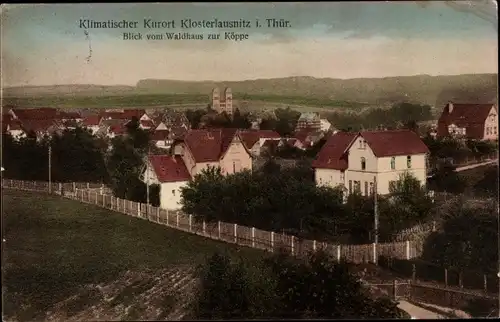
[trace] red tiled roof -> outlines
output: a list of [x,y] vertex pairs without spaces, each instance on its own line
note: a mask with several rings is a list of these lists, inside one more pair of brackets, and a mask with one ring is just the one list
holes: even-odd
[[59,111],[59,113],[58,113],[60,118],[69,119],[77,119],[81,118],[81,116],[79,112],[71,111],[73,112]]
[[142,120],[141,122],[140,120],[140,124],[144,127],[148,127],[151,128],[155,126],[153,122],[149,120]]
[[312,163],[312,168],[321,168],[341,170],[346,170],[348,166],[348,162],[347,157],[344,152],[346,150],[357,135],[357,133],[345,132],[337,132],[337,133],[329,137],[317,155],[315,159]]
[[446,105],[438,121],[438,135],[443,136],[448,135],[448,125],[454,124],[459,127],[466,128],[466,135],[473,138],[482,139],[484,135],[484,124],[490,111],[495,105],[493,104],[458,104],[452,103],[453,108],[450,114],[449,109],[449,104]]
[[225,153],[237,132],[237,129],[213,129],[199,130],[190,130],[184,138],[184,142],[189,148],[192,153],[194,158],[197,163],[204,162],[214,162],[219,161],[220,157]]
[[49,130],[52,126],[56,126],[59,124],[54,120],[50,120],[52,119],[46,120],[35,120],[31,119],[33,120],[23,120],[21,124],[21,128],[22,127],[24,131],[31,132],[29,131],[38,132],[45,132]]
[[189,173],[181,157],[176,155],[175,157],[168,155],[149,155],[148,158],[158,179],[161,183],[170,182],[189,181],[191,178]]
[[145,110],[141,109],[126,109],[122,111],[124,112],[118,111],[107,111],[103,113],[102,112],[102,116],[106,118],[117,119],[125,119],[129,120],[135,117],[138,119],[143,115],[145,114]]
[[415,132],[408,130],[393,130],[389,131],[364,131],[359,134],[364,138],[376,157],[381,157],[405,155],[424,154],[429,152],[428,148]]
[[254,145],[260,139],[267,139],[280,138],[280,136],[277,132],[270,130],[256,130],[254,131],[242,131],[239,133],[241,138],[247,149],[251,149]]
[[157,130],[153,132],[152,131],[151,140],[154,141],[163,141],[168,139],[170,132],[171,131],[165,130]]
[[49,120],[58,118],[58,113],[57,109],[53,108],[33,108],[35,109],[27,108],[14,108],[12,110],[17,117],[22,120]]
[[127,129],[124,125],[112,125],[111,127],[110,125],[109,131],[110,133],[114,133],[116,135],[120,135],[126,133]]
[[83,119],[83,125],[86,126],[95,126],[99,125],[99,124],[101,120],[101,116],[97,115],[89,115]]

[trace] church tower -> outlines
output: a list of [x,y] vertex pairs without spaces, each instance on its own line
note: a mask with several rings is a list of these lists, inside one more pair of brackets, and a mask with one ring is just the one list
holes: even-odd
[[217,87],[213,89],[212,94],[212,104],[211,108],[217,112],[220,113],[220,95],[219,88]]
[[232,92],[230,88],[228,86],[224,91],[225,108],[225,112],[229,115],[233,115],[233,107]]

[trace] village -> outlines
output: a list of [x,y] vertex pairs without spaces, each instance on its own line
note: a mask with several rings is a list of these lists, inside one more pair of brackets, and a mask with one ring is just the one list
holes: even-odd
[[[246,128],[225,127],[220,129],[209,122],[220,116],[230,120],[235,113],[230,88],[225,88],[222,95],[216,87],[212,93],[207,112],[194,127],[184,112],[167,109],[150,110],[138,109],[74,110],[60,110],[53,108],[38,108],[24,109],[20,107],[5,108],[2,117],[2,130],[17,140],[34,134],[38,140],[48,135],[77,128],[85,128],[94,135],[110,142],[113,138],[127,135],[127,126],[133,119],[137,120],[139,128],[147,133],[153,152],[149,148],[140,179],[149,185],[154,184],[160,185],[160,206],[165,209],[181,209],[180,189],[198,174],[210,167],[219,167],[224,175],[259,168],[268,158],[276,158],[279,151],[286,150],[304,151],[316,148],[311,166],[314,170],[315,181],[318,186],[343,187],[346,196],[356,191],[366,196],[372,195],[375,190],[380,194],[388,194],[401,174],[409,172],[425,186],[431,170],[429,150],[420,134],[407,128],[391,129],[368,129],[356,132],[335,129],[329,121],[316,113],[301,113],[295,123],[295,127],[290,135],[284,136],[272,129],[260,129],[261,117],[251,120]],[[426,135],[435,138],[445,138],[449,137],[480,141],[498,141],[498,113],[495,104],[463,104],[450,102],[443,108],[439,120],[430,126]],[[286,158],[277,158],[282,162],[286,162]],[[441,156],[442,160],[451,156]]]

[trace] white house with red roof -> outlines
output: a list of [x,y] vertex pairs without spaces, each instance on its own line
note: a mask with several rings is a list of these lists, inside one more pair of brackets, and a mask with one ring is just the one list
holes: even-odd
[[392,131],[366,131],[357,133],[345,132],[338,132],[330,137],[320,151],[312,164],[315,171],[316,185],[324,185],[332,187],[343,186],[347,193],[358,191],[363,195],[370,195],[373,191],[375,178],[376,178],[378,194],[389,194],[390,186],[399,180],[401,174],[409,172],[425,186],[427,177],[426,160],[429,150],[417,134],[408,130],[396,130]]
[[238,132],[245,146],[250,152],[252,156],[260,156],[261,149],[265,142],[269,140],[279,141],[281,139],[280,134],[276,132],[271,130],[251,130],[245,131]]
[[94,135],[99,131],[101,120],[101,116],[99,115],[88,115],[83,118],[83,119],[81,123],[80,123],[82,127],[86,128],[92,131],[93,136]]
[[[189,131],[183,138],[175,141],[172,145],[173,156],[150,156],[143,175],[143,180],[147,183],[147,177],[150,183],[157,182],[161,183],[160,195],[162,208],[171,209],[178,209],[180,200],[180,188],[184,186],[189,180],[210,166],[213,167],[220,167],[224,175],[231,174],[246,170],[252,170],[252,159],[249,151],[243,143],[238,130],[234,129],[209,129],[203,130],[199,129]],[[146,173],[155,173],[148,176]]]
[[497,140],[499,135],[498,128],[498,110],[496,104],[457,104],[449,102],[445,107],[438,121],[437,136],[441,137],[450,136],[459,136],[479,140]]
[[146,169],[143,175],[143,181],[147,184],[156,184],[160,185],[160,207],[164,209],[179,209],[182,207],[181,202],[181,188],[185,186],[189,181],[191,177],[183,161],[181,156],[159,155],[149,155],[147,160]]

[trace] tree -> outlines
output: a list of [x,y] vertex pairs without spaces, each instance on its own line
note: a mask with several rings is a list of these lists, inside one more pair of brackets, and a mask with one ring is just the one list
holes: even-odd
[[430,181],[430,185],[431,185],[438,191],[442,191],[455,194],[462,193],[466,190],[467,186],[467,182],[456,172],[456,167],[449,162],[444,162],[439,165]]
[[259,278],[251,278],[250,265],[240,263],[232,263],[229,257],[216,254],[210,259],[204,273],[195,311],[198,318],[232,319],[236,318],[315,319],[327,318],[331,319],[358,318],[394,318],[403,316],[396,303],[388,299],[372,300],[344,263],[336,264],[325,252],[319,251],[304,261],[289,257],[282,253],[264,260],[254,269]]
[[203,116],[207,115],[208,111],[205,109],[206,110],[200,109],[195,110],[187,109],[185,113],[187,118],[189,121],[192,129],[198,129],[202,118]]
[[244,129],[248,129],[250,128],[252,124],[249,119],[249,115],[248,113],[242,114],[238,108],[236,108],[234,113],[233,115],[232,126],[233,128]]
[[497,239],[497,225],[496,204],[472,205],[468,205],[468,201],[459,198],[445,213],[442,213],[443,219],[442,229],[438,232],[434,233],[428,237],[424,246],[423,258],[430,261],[446,267],[451,267],[475,269],[481,270],[489,273],[497,271],[498,255],[496,247],[491,247],[491,242]]

